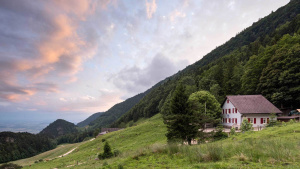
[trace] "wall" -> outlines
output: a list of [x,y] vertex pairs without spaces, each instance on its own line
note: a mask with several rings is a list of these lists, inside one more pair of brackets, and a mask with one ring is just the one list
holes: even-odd
[[[234,122],[233,124],[232,120],[230,123],[223,123],[223,119],[222,120],[222,124],[226,127],[230,127],[234,125],[234,126],[239,128],[242,121],[241,120],[241,115],[237,109],[237,113],[233,112],[235,113],[232,112],[233,110],[232,111],[233,107],[235,109],[234,105],[229,101],[229,103],[227,103],[227,100],[226,100],[222,107],[223,110],[227,109],[227,114],[225,114],[225,111],[223,115],[222,113],[222,118],[232,118],[230,119],[235,118],[237,118],[237,123]],[[228,110],[229,109],[231,110],[231,113],[229,115]]]

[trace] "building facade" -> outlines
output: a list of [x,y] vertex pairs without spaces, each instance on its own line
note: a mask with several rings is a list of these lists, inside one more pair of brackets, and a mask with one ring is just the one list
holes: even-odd
[[[222,123],[224,127],[228,127],[229,128],[234,127],[238,129],[239,129],[242,123],[243,119],[247,119],[253,126],[254,128],[258,128],[265,127],[270,121],[272,112],[273,113],[278,114],[282,113],[281,111],[265,98],[261,95],[238,95],[236,96],[227,96],[222,105]],[[276,117],[273,119],[276,120]]]

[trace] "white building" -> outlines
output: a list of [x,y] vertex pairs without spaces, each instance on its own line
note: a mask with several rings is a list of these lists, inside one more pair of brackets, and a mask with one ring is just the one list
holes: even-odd
[[283,113],[264,97],[261,95],[238,95],[236,96],[227,96],[222,105],[222,124],[226,127],[232,127],[240,128],[242,122],[245,117],[250,123],[252,123],[254,128],[263,127],[268,123],[269,123],[271,113],[277,113],[275,114]]

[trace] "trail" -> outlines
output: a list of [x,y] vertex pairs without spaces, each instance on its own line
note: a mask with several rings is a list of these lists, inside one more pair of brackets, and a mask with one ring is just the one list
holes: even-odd
[[58,158],[63,157],[71,153],[76,149],[78,148],[76,147],[74,148],[68,152],[60,156],[57,157],[60,157]]

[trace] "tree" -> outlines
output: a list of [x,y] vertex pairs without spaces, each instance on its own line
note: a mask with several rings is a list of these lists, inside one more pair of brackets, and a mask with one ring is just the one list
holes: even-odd
[[189,108],[193,116],[193,125],[195,125],[197,129],[203,129],[200,131],[203,131],[206,123],[211,123],[215,124],[219,123],[219,121],[221,113],[221,108],[219,103],[213,95],[207,91],[199,91],[190,95],[189,100],[188,98]]
[[194,125],[190,125],[193,119],[192,113],[188,110],[188,97],[185,92],[185,87],[181,84],[179,84],[176,88],[176,89],[172,98],[170,106],[170,113],[164,115],[164,121],[167,125],[167,133],[166,135],[169,143],[177,140],[185,141],[186,139],[190,145],[191,141],[197,133],[197,129]]
[[101,155],[100,153],[98,157],[100,159],[104,159],[109,158],[113,156],[113,153],[112,153],[110,145],[109,145],[107,141],[104,146],[104,151]]

